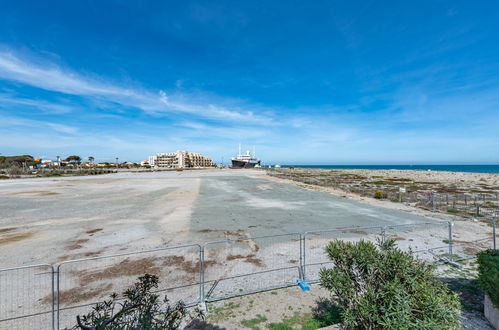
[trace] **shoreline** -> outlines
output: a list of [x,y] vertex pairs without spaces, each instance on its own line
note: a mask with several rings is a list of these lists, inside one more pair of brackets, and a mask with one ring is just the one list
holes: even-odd
[[344,197],[369,204],[421,214],[432,217],[437,213],[453,217],[463,217],[492,215],[499,210],[499,174],[495,173],[454,172],[438,171],[399,170],[343,169],[279,168],[281,169],[267,169],[267,176],[298,185]]
[[[479,174],[483,173],[492,174],[499,174],[499,164],[485,164],[463,165],[428,165],[422,164],[424,165],[281,165],[281,168],[286,169],[299,169],[322,170],[380,170],[389,171],[394,170],[407,171],[430,172],[464,173],[470,173]],[[462,170],[467,168],[470,170]],[[482,170],[476,170],[477,168]]]

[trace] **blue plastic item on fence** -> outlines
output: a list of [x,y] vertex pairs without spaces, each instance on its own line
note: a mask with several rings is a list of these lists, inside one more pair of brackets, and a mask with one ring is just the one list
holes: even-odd
[[303,291],[307,291],[310,290],[310,286],[304,281],[302,280],[298,280],[296,281],[298,285]]

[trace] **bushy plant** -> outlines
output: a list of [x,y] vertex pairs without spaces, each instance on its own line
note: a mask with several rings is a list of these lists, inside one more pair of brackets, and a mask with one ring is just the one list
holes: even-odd
[[[77,315],[77,325],[72,329],[93,330],[120,330],[125,329],[130,330],[149,329],[153,330],[160,329],[180,329],[182,325],[192,320],[192,316],[188,311],[184,303],[180,302],[171,306],[166,296],[162,299],[156,294],[151,291],[158,286],[158,276],[147,274],[139,278],[139,281],[125,291],[120,299],[116,293],[111,294],[111,299],[97,304],[90,313],[81,317]],[[196,311],[195,317],[204,317],[200,311]]]
[[496,308],[499,308],[499,250],[487,250],[481,252],[477,254],[479,267],[478,268],[479,274],[478,278],[480,286],[483,290],[489,297],[492,302]]
[[374,198],[377,199],[386,199],[388,196],[386,192],[380,191],[376,191],[374,194]]
[[320,270],[320,284],[332,293],[331,301],[340,308],[343,325],[347,328],[376,329],[458,329],[460,325],[459,317],[460,313],[460,304],[457,294],[451,293],[444,283],[434,279],[434,268],[417,259],[409,252],[403,252],[395,246],[395,241],[380,242],[378,247],[373,242],[362,241],[354,243],[337,240],[329,243],[326,249],[327,254],[333,263],[333,268]]

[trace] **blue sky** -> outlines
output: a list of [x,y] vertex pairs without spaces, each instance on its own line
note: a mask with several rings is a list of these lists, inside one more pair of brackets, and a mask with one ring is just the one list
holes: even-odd
[[1,155],[26,154],[49,158],[74,154],[102,161],[115,159],[137,161],[157,152],[168,152],[180,149],[205,153],[217,162],[235,155],[239,142],[248,150],[255,146],[259,157],[266,163],[303,164],[434,164],[499,163],[499,3],[492,1],[170,1],[0,1],[0,151]]

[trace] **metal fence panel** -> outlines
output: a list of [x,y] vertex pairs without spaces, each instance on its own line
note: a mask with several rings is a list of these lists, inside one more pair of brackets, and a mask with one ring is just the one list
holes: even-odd
[[449,222],[441,222],[433,221],[431,222],[386,226],[384,232],[385,239],[391,239],[396,241],[397,247],[404,251],[412,250],[417,258],[427,261],[437,261],[444,257],[448,257],[452,252],[450,244],[449,230],[451,230]]
[[301,235],[297,233],[289,234],[221,241],[206,243],[204,247],[204,289],[206,301],[211,301],[239,295],[292,285],[296,284],[296,280],[300,278]]
[[108,298],[112,292],[120,293],[136,282],[138,277],[147,273],[159,276],[159,285],[157,292],[162,295],[166,294],[172,303],[181,300],[188,304],[198,303],[200,296],[201,260],[200,255],[201,247],[197,245],[186,245],[139,252],[69,261],[61,263],[58,268],[57,291],[56,297],[59,323],[57,328],[62,328],[74,326],[76,322],[76,316],[88,313],[93,305]]
[[0,329],[53,329],[53,284],[54,274],[52,265],[34,265],[32,266],[19,267],[0,270]]
[[495,217],[484,217],[476,219],[476,220],[474,226],[469,226],[471,220],[460,220],[454,222],[453,235],[453,252],[455,261],[460,261],[474,258],[476,254],[484,250],[496,248],[494,244],[497,240],[496,227],[496,221]]
[[356,242],[361,240],[368,241],[375,241],[381,237],[383,227],[379,226],[374,227],[356,227],[336,229],[332,230],[312,231],[306,232],[303,236],[303,268],[304,278],[310,282],[316,282],[319,278],[319,273],[320,269],[331,264],[330,260],[325,252],[325,248],[330,241],[340,239],[345,241]]

